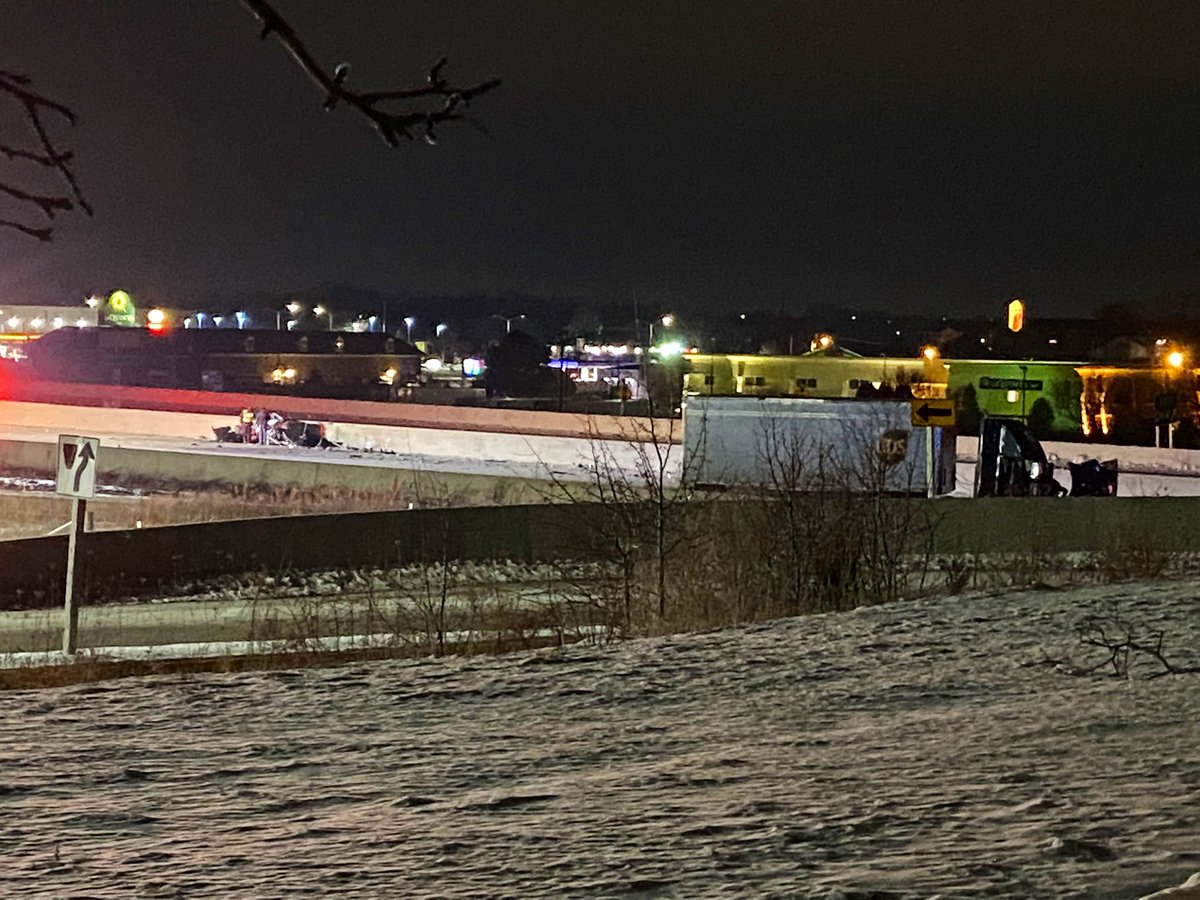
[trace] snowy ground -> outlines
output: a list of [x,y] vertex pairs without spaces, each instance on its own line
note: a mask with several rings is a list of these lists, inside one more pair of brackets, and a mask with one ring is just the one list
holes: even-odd
[[1088,611],[1111,612],[1165,631],[1164,651],[1178,665],[1200,664],[1199,580],[908,603],[706,634],[502,657],[360,664],[329,670],[152,678],[7,695],[4,706],[0,774],[0,881],[14,894],[162,895],[583,896],[1131,897],[1181,882],[1200,867],[1195,799],[1200,788],[1200,675],[1149,677],[1157,667],[1138,663],[1131,678],[1070,676],[1043,662],[1045,654],[1085,664],[1100,661],[1075,641],[1073,624]]

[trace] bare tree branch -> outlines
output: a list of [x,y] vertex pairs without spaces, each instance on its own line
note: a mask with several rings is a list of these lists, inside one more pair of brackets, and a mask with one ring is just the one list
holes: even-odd
[[1130,677],[1132,665],[1138,655],[1149,656],[1158,663],[1159,668],[1149,673],[1146,677],[1152,679],[1169,675],[1200,674],[1200,666],[1178,666],[1169,661],[1163,651],[1164,631],[1147,628],[1113,614],[1093,614],[1085,616],[1076,623],[1076,632],[1080,645],[1101,649],[1108,655],[1091,666],[1080,666],[1069,660],[1054,659],[1047,656],[1042,662],[1065,674],[1076,676],[1087,676],[1111,667],[1113,676],[1120,678]]
[[[473,99],[500,86],[499,78],[468,86],[453,86],[442,74],[448,60],[441,58],[429,69],[423,86],[373,92],[357,92],[346,86],[350,66],[343,62],[328,73],[309,51],[291,26],[267,0],[243,0],[244,5],[261,23],[260,40],[275,35],[305,73],[325,94],[324,108],[328,110],[343,102],[366,118],[390,146],[398,146],[401,137],[412,141],[415,132],[431,144],[436,142],[438,125],[452,121],[464,121],[487,133],[485,129],[464,112]],[[0,68],[0,96],[6,96],[20,106],[38,144],[34,149],[0,142],[0,155],[12,162],[32,165],[53,172],[68,190],[61,194],[44,194],[9,180],[0,180],[0,192],[20,205],[36,207],[48,220],[58,213],[79,209],[91,216],[94,210],[85,198],[72,168],[73,154],[56,146],[43,117],[48,113],[59,115],[74,127],[77,118],[70,108],[37,92],[28,76]],[[53,228],[28,224],[16,219],[0,218],[0,228],[9,228],[44,241],[52,240]],[[396,103],[405,108],[387,108]]]
[[42,241],[47,242],[51,241],[52,237],[52,229],[48,227],[40,228],[34,228],[15,221],[4,219],[0,219],[0,227],[7,227],[18,231]]
[[[244,5],[261,23],[260,40],[275,35],[305,73],[325,94],[324,108],[329,111],[339,103],[346,103],[367,119],[389,146],[397,147],[401,137],[411,140],[417,132],[430,144],[437,143],[436,127],[443,123],[467,118],[462,111],[473,99],[498,87],[500,79],[491,79],[472,86],[458,87],[451,85],[442,75],[447,60],[443,57],[428,70],[425,84],[419,87],[372,92],[358,92],[346,87],[350,66],[342,62],[330,73],[315,59],[291,26],[267,0],[243,0]],[[423,109],[411,106],[397,111],[382,108],[382,104],[427,100],[435,101],[431,107]]]
[[[71,165],[73,153],[57,148],[43,120],[43,113],[50,112],[63,117],[73,126],[76,120],[74,113],[67,107],[38,93],[26,75],[0,69],[0,93],[9,97],[22,108],[25,118],[38,141],[38,149],[33,150],[0,143],[0,153],[10,161],[19,160],[54,172],[69,189],[69,194],[56,195],[40,193],[7,181],[0,181],[0,192],[23,205],[37,207],[47,219],[53,219],[57,213],[79,208],[89,215],[93,215],[93,209],[83,196]],[[52,228],[35,226],[11,219],[0,219],[0,227],[6,227],[43,241],[52,240]]]

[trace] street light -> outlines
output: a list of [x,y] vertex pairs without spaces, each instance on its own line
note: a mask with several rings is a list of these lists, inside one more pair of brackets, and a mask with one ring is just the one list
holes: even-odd
[[835,345],[836,341],[832,334],[822,332],[816,334],[810,344],[810,350],[813,352],[825,350],[829,350]]
[[[658,321],[664,328],[671,328],[675,323],[675,318],[673,314],[667,313],[661,316]],[[649,344],[653,347],[654,339],[654,333],[655,321],[651,320],[649,324]]]
[[[303,305],[296,301],[291,301],[276,311],[277,330],[283,330],[282,317],[283,312],[286,311],[291,316],[295,316],[303,310]],[[296,326],[289,320],[288,329],[291,330]]]
[[234,313],[238,329],[243,329],[247,321],[248,317],[247,312],[239,310]]
[[411,329],[416,320],[411,316],[406,316],[403,320],[406,327],[406,342],[411,343]]
[[314,316],[318,317],[323,316],[327,317],[328,330],[333,331],[332,320],[332,313],[323,305],[315,305],[312,311]]

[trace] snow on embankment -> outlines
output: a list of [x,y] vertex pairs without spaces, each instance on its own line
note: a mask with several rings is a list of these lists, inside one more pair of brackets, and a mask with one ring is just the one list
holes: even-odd
[[0,717],[1,796],[15,829],[0,862],[0,880],[13,892],[124,894],[132,884],[166,893],[421,896],[433,891],[449,896],[640,896],[1134,897],[1179,884],[1200,867],[1195,838],[1200,675],[1151,676],[1161,669],[1153,658],[1136,658],[1127,678],[1069,675],[1046,659],[1104,663],[1105,650],[1079,645],[1075,623],[1097,610],[1164,635],[1163,652],[1177,666],[1200,664],[1199,581],[973,597],[891,605],[708,633],[503,657],[372,663],[323,670],[152,678],[11,695]]

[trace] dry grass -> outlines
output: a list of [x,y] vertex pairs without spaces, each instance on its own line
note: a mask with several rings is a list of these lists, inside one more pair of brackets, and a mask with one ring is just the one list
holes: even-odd
[[[81,653],[74,661],[50,665],[0,668],[0,690],[31,690],[144,676],[263,671],[331,667],[372,660],[421,658],[430,655],[427,647],[399,644],[395,646],[331,650],[299,650],[286,652],[200,656],[169,659],[121,659]],[[541,636],[495,634],[487,641],[447,641],[443,647],[448,655],[467,656],[493,655],[558,646],[578,639],[563,635]]]

